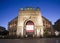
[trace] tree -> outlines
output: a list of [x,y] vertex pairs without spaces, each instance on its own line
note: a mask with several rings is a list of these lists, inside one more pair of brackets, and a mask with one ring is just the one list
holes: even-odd
[[60,31],[60,19],[59,19],[55,22],[54,27],[54,29],[58,31]]
[[0,35],[3,35],[3,31],[5,31],[5,28],[1,26],[0,27]]
[[44,36],[46,37],[52,35],[48,32],[51,32],[51,29],[50,28],[46,28],[44,31]]
[[0,35],[7,35],[8,33],[8,31],[6,30],[7,29],[1,26],[0,27]]
[[0,26],[0,31],[3,30],[7,29],[5,28],[3,28],[5,27]]

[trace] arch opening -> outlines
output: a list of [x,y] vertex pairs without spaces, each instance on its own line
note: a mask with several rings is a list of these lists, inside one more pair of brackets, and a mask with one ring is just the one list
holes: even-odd
[[29,20],[29,21],[26,22],[26,26],[25,30],[26,32],[26,36],[31,37],[32,36],[33,38],[34,32],[34,23],[33,22]]
[[27,21],[26,26],[26,32],[33,32],[34,30],[34,23],[31,21]]

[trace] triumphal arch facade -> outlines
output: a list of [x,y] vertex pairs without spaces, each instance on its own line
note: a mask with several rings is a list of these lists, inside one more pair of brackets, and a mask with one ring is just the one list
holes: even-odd
[[16,37],[14,36],[21,37],[27,37],[31,36],[36,37],[44,37],[46,34],[47,31],[47,35],[54,35],[54,32],[52,28],[52,24],[51,21],[50,21],[46,18],[43,16],[42,17],[41,10],[38,8],[33,8],[27,7],[29,8],[23,8],[19,9],[18,16],[14,18],[10,21],[8,22],[8,26],[9,36],[13,36]]
[[27,36],[32,35],[34,37],[38,37],[42,36],[43,38],[43,32],[44,34],[43,27],[44,29],[43,24],[43,22],[41,13],[39,9],[37,7],[36,9],[30,8],[24,8],[26,9],[21,8],[19,11],[18,19],[17,26],[17,33],[16,31],[17,36],[25,37],[23,36],[29,37]]

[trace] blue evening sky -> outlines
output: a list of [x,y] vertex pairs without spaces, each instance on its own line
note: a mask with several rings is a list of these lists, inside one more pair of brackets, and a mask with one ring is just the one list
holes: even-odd
[[18,11],[20,8],[33,7],[34,8],[39,7],[41,11],[42,15],[43,16],[50,20],[52,23],[53,25],[55,21],[60,18],[60,1],[58,0],[0,0],[0,26],[2,26],[6,28],[8,28],[8,22],[17,16],[18,16]]

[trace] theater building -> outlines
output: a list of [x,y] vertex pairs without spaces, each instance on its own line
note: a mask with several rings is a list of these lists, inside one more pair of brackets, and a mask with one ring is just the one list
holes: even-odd
[[12,20],[8,22],[8,25],[9,35],[17,35],[18,38],[18,36],[25,37],[23,36],[27,37],[30,36],[30,35],[34,37],[38,37],[42,36],[43,38],[44,34],[44,31],[47,27],[50,31],[49,30],[50,34],[49,32],[50,36],[52,32],[51,30],[53,29],[51,29],[52,25],[50,21],[44,17],[43,17],[39,8],[33,9],[35,8],[21,8],[18,13],[18,16],[13,19]]

